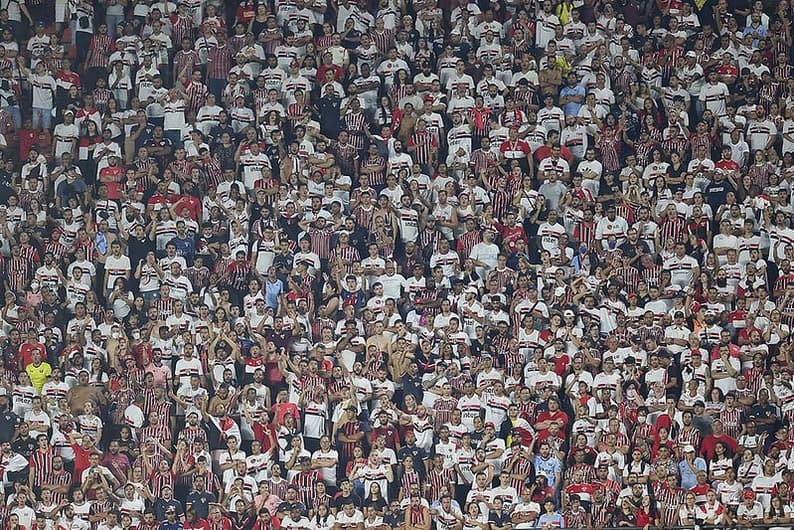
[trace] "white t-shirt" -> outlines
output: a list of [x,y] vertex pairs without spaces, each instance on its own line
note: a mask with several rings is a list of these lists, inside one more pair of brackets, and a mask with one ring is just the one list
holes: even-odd
[[304,436],[311,438],[318,439],[326,433],[325,424],[328,417],[328,413],[327,406],[323,403],[308,401],[304,407]]
[[175,374],[179,381],[181,387],[190,387],[190,380],[191,376],[196,375],[200,376],[203,375],[203,370],[200,359],[194,357],[189,360],[187,359],[181,359],[177,361],[175,368]]
[[107,282],[105,287],[108,289],[112,289],[116,278],[126,278],[131,269],[131,266],[129,257],[122,255],[117,258],[110,254],[106,259],[105,268],[107,275]]
[[[364,519],[362,512],[356,509],[351,516],[347,515],[344,510],[340,510],[336,516],[336,522],[341,525],[356,525],[360,523],[363,523]],[[285,521],[289,521],[288,517]],[[284,526],[284,522],[282,522],[282,526]]]
[[[318,468],[322,479],[327,485],[335,485],[337,481],[337,476],[336,465],[329,467]],[[338,452],[331,448],[326,452],[322,451],[322,449],[319,449],[312,454],[312,459],[319,458],[328,458],[335,459],[338,464],[339,457]]]
[[52,109],[54,106],[54,94],[57,86],[54,78],[48,74],[40,75],[31,72],[29,76],[29,81],[33,88],[33,94],[32,105],[34,108],[47,109]]
[[65,123],[57,124],[54,130],[54,140],[56,143],[55,157],[59,160],[63,153],[71,152],[73,144],[73,140],[76,140],[79,136],[79,131],[76,124],[66,125]]

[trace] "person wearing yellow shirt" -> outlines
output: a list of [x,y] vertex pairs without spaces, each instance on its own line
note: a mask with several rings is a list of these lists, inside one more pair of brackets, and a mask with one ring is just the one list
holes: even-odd
[[26,366],[25,370],[29,376],[31,381],[31,384],[40,395],[43,385],[46,383],[52,372],[52,369],[49,363],[43,361],[43,351],[38,347],[32,350],[32,362]]

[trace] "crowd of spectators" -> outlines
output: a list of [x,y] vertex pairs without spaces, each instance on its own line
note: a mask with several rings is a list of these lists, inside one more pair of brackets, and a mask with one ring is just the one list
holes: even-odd
[[794,82],[790,0],[240,0],[0,0],[0,485],[0,527],[9,530],[486,530],[689,526],[792,528],[794,503],[794,271]]

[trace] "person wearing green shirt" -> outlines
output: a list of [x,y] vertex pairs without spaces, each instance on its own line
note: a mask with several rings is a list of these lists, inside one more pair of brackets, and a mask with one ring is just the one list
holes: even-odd
[[52,372],[52,369],[49,363],[43,361],[43,353],[40,347],[37,347],[32,350],[32,362],[26,366],[25,370],[29,376],[31,381],[31,384],[40,395],[43,385],[46,383]]

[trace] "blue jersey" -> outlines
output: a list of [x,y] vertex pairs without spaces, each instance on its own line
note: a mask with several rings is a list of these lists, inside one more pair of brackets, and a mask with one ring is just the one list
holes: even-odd
[[191,263],[194,255],[195,255],[195,242],[193,238],[187,237],[184,238],[174,237],[169,242],[170,244],[174,244],[176,248],[176,253],[177,255],[185,258],[186,262]]

